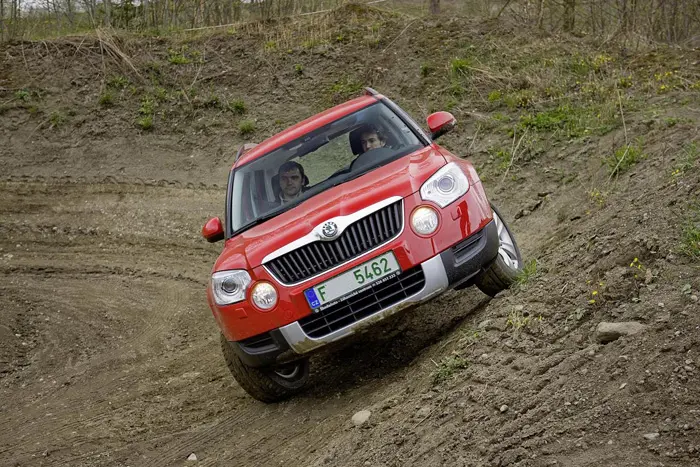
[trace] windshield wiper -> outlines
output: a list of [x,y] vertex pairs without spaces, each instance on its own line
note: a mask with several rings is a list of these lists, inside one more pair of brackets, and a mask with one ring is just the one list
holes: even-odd
[[237,235],[243,232],[272,218],[285,211],[286,210],[275,210],[262,216],[261,216],[254,220],[244,225],[235,231],[233,235]]

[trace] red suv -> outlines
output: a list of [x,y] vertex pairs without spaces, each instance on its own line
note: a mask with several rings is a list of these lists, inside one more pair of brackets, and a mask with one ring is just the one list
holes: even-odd
[[265,402],[275,402],[301,390],[309,378],[308,354],[371,325],[411,305],[428,300],[451,288],[460,289],[474,284],[491,297],[511,285],[523,263],[515,239],[496,209],[489,202],[473,165],[436,144],[434,140],[454,127],[455,117],[444,111],[428,116],[429,136],[396,103],[368,88],[364,95],[301,122],[257,145],[247,145],[239,150],[229,177],[224,220],[211,218],[201,230],[209,242],[225,239],[224,249],[215,264],[207,291],[208,301],[221,330],[222,352],[235,379],[252,397]]

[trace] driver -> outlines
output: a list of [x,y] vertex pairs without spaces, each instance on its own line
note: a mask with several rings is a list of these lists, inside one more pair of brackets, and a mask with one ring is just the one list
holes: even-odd
[[297,162],[291,161],[287,161],[279,167],[278,172],[279,186],[280,190],[276,201],[278,205],[284,205],[298,199],[306,188],[305,184],[306,178],[303,166]]
[[386,144],[386,138],[383,133],[377,126],[369,124],[362,127],[360,134],[360,142],[364,153],[372,149],[376,149],[384,147]]

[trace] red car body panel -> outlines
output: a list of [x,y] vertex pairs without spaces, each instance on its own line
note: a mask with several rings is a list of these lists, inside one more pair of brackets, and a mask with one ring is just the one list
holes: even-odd
[[310,132],[335,121],[343,117],[366,107],[379,101],[383,96],[378,94],[370,96],[366,95],[352,100],[327,110],[294,125],[259,144],[249,151],[244,153],[235,163],[233,167],[238,167],[254,160],[285,144],[298,138]]
[[[229,341],[239,341],[292,323],[312,313],[303,291],[388,251],[393,251],[402,270],[408,270],[445,250],[481,229],[492,220],[492,212],[480,181],[473,167],[468,162],[458,158],[436,145],[432,145],[372,171],[356,179],[328,190],[264,223],[228,240],[213,270],[246,269],[254,282],[262,280],[272,283],[278,291],[279,301],[273,309],[263,312],[252,305],[249,297],[244,301],[225,306],[215,305],[210,286],[207,292],[209,304],[224,335]],[[349,214],[393,196],[403,197],[404,229],[398,237],[369,254],[362,255],[335,269],[297,285],[285,286],[276,281],[261,264],[264,257],[279,248],[309,233],[313,228],[329,218]],[[460,164],[470,183],[470,188],[465,195],[444,208],[422,200],[419,191],[422,184],[447,162]],[[437,231],[429,236],[419,236],[410,227],[410,213],[419,205],[430,205],[439,213],[440,225]]]

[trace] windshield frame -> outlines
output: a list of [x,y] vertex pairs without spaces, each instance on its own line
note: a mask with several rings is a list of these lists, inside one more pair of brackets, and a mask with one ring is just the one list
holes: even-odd
[[[325,180],[316,185],[311,191],[311,196],[305,197],[295,202],[286,204],[278,209],[271,211],[247,224],[241,226],[238,230],[234,230],[232,225],[233,189],[235,175],[237,171],[267,156],[279,148],[274,148],[260,156],[239,166],[234,165],[229,174],[225,207],[224,222],[225,237],[227,240],[240,234],[251,228],[294,208],[321,193],[337,185],[342,184],[360,177],[382,166],[399,159],[420,149],[416,148],[399,152],[390,158],[382,160],[380,164],[368,166],[352,176],[341,180],[336,183],[332,183],[332,177]],[[431,139],[415,121],[402,109],[388,98],[383,97],[376,102],[341,117],[327,124],[309,131],[307,134],[319,131],[332,125],[339,120],[367,110],[367,109],[376,105],[383,105],[406,125],[424,148],[432,144]]]

